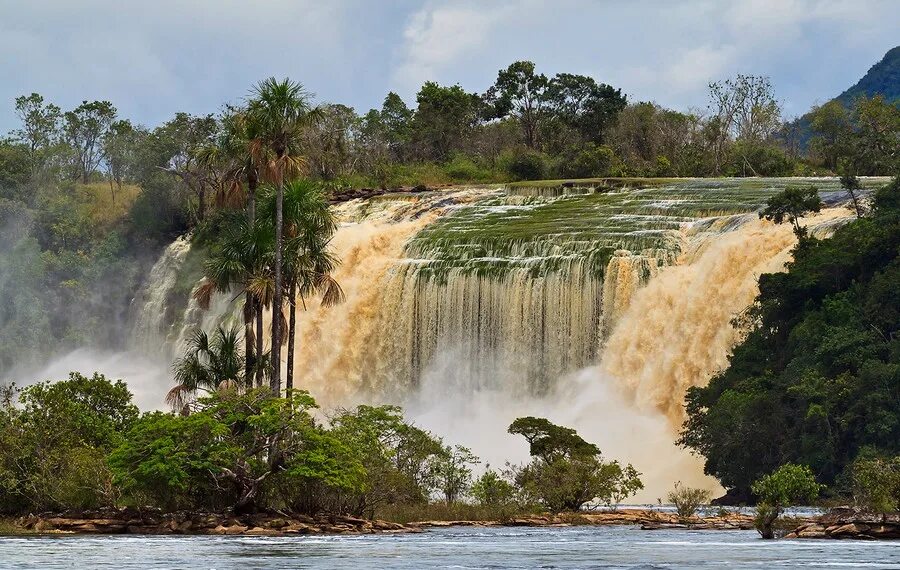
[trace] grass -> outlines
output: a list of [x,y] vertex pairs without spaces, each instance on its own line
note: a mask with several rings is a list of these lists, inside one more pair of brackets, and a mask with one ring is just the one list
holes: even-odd
[[28,534],[32,534],[32,532],[24,529],[15,523],[14,519],[0,518],[0,536],[11,536]]
[[93,182],[88,184],[76,184],[75,190],[91,219],[99,226],[108,227],[125,216],[134,201],[140,193],[141,189],[137,185],[125,184],[120,190],[114,184],[115,195],[114,199],[108,182]]

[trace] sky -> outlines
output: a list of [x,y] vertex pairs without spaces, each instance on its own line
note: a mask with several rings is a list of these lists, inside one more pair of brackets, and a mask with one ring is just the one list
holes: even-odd
[[468,91],[483,92],[493,83],[498,70],[519,59],[531,60],[547,75],[563,72],[583,74],[622,89],[633,100],[649,100],[681,110],[705,108],[707,82],[743,73],[770,76],[787,117],[803,114],[812,104],[824,102],[851,86],[892,47],[900,43],[900,0],[634,0],[630,1],[542,0],[155,0],[148,2],[113,0],[0,0],[0,134],[19,126],[13,107],[14,97],[37,91],[64,109],[76,107],[82,100],[109,99],[119,110],[120,115],[153,127],[180,111],[198,114],[217,112],[226,102],[241,102],[255,82],[272,75],[301,81],[322,102],[341,102],[362,112],[380,105],[387,91],[395,91],[412,104],[423,81],[462,85]]

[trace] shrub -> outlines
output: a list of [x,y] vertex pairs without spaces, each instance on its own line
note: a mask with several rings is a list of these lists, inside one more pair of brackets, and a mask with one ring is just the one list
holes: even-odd
[[605,145],[597,145],[593,143],[569,147],[559,160],[558,169],[559,174],[564,177],[580,178],[601,177],[610,176],[613,166],[617,164],[619,160],[612,148]]
[[545,155],[539,152],[528,149],[521,149],[516,151],[510,156],[506,157],[504,161],[506,170],[513,179],[518,180],[539,180],[545,178],[547,171],[547,159]]
[[851,478],[854,503],[859,507],[878,514],[886,514],[900,510],[900,455],[889,459],[878,458],[868,459],[858,458],[851,467]]
[[817,482],[808,466],[788,463],[779,467],[776,471],[757,480],[751,487],[753,493],[758,497],[757,512],[755,523],[756,528],[764,539],[774,538],[774,523],[785,507],[793,504],[810,502],[817,497],[822,488]]
[[668,493],[667,498],[669,502],[675,505],[677,514],[681,518],[688,518],[694,515],[699,507],[709,501],[711,494],[708,490],[683,486],[681,482],[677,482],[673,490]]
[[471,489],[470,493],[475,500],[480,505],[493,507],[506,505],[513,502],[515,495],[515,487],[497,472],[491,469],[489,464],[484,474],[476,480]]

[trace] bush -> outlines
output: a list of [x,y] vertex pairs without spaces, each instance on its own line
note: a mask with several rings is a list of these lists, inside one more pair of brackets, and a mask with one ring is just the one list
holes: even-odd
[[668,493],[667,498],[669,502],[675,505],[677,514],[681,518],[688,518],[694,515],[699,507],[709,501],[711,494],[708,490],[683,486],[681,482],[677,482],[673,490]]
[[822,488],[817,482],[808,466],[788,463],[779,467],[776,471],[757,480],[751,487],[753,493],[758,497],[757,511],[755,526],[763,538],[768,539],[774,538],[773,524],[787,506],[800,503],[807,504],[817,497]]
[[858,458],[851,467],[851,475],[854,504],[873,513],[884,514],[900,511],[900,455],[889,459],[876,458],[868,459]]
[[473,498],[479,505],[495,507],[509,504],[514,501],[515,493],[515,487],[498,473],[487,466],[487,469],[483,475],[476,480],[471,489],[470,493]]
[[505,157],[503,161],[506,170],[514,180],[539,180],[546,177],[547,169],[547,159],[545,155],[539,152],[528,149],[520,149]]
[[443,168],[445,173],[455,182],[489,182],[497,177],[488,169],[482,168],[470,158],[464,155],[455,155]]
[[593,143],[569,147],[560,158],[557,169],[559,174],[564,177],[579,178],[602,177],[610,176],[614,166],[620,162],[613,149],[605,145],[597,145]]

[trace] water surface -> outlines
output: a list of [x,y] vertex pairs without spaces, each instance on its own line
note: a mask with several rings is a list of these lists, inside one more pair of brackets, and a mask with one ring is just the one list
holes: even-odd
[[370,568],[422,569],[427,568],[479,569],[512,568],[584,568],[660,570],[665,569],[725,568],[746,569],[800,568],[863,568],[900,569],[900,542],[887,542],[798,540],[762,541],[754,531],[642,531],[633,527],[576,527],[568,528],[463,528],[435,529],[421,534],[317,537],[269,537],[158,536],[80,536],[0,538],[0,568],[51,570],[65,568],[105,569],[262,569],[306,568],[321,569]]

